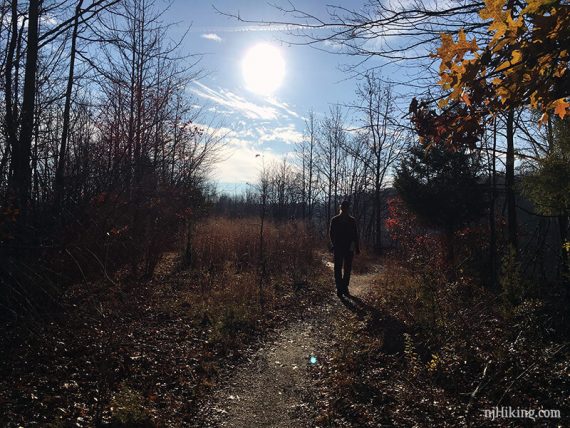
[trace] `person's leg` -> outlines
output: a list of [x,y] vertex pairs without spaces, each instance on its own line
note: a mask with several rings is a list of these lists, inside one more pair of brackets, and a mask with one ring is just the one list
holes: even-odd
[[334,275],[337,293],[342,292],[343,288],[343,277],[342,273],[343,259],[343,254],[339,251],[334,251]]
[[344,267],[343,284],[343,288],[345,293],[348,293],[348,290],[350,279],[351,274],[353,257],[354,255],[352,251],[350,251],[345,255],[344,260]]

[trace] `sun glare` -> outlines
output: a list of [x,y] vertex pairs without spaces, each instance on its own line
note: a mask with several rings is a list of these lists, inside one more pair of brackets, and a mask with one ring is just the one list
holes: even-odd
[[263,95],[270,95],[277,90],[282,83],[285,73],[285,63],[278,48],[269,44],[257,44],[248,50],[242,62],[242,71],[245,82],[248,89],[256,93]]

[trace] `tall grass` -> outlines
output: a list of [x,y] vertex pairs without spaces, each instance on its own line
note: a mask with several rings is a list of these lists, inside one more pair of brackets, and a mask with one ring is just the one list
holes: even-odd
[[[274,222],[265,220],[263,232],[263,255],[261,251],[260,218],[231,219],[220,217],[215,217],[204,220],[196,225],[192,239],[192,264],[181,281],[189,286],[185,302],[199,322],[207,326],[211,334],[211,340],[228,349],[239,346],[240,336],[246,336],[262,326],[258,323],[264,323],[265,314],[279,308],[285,308],[295,300],[297,291],[308,285],[309,280],[318,276],[322,267],[317,255],[318,240],[314,238],[308,227],[301,221]],[[311,276],[313,270],[319,272]]]
[[235,273],[239,273],[257,270],[260,263],[264,263],[267,274],[289,274],[294,281],[302,280],[308,269],[314,263],[316,241],[304,223],[300,221],[290,221],[282,223],[266,221],[263,232],[263,254],[260,253],[260,220],[256,218],[232,219],[218,217],[206,220],[197,226],[193,242],[192,268],[202,271],[218,272],[228,270]]

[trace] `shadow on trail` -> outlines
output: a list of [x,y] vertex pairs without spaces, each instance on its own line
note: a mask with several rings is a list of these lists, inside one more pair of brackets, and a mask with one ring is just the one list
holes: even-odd
[[343,304],[347,308],[357,316],[359,320],[366,321],[366,327],[370,334],[377,336],[382,337],[382,351],[386,354],[396,354],[404,351],[404,337],[403,335],[406,331],[404,324],[397,319],[383,312],[377,308],[367,303],[357,296],[352,295],[348,297],[344,296],[340,299]]

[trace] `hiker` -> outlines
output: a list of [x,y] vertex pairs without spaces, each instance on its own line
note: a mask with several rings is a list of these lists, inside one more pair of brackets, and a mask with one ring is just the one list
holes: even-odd
[[352,267],[353,256],[360,253],[358,232],[355,218],[349,215],[350,205],[349,201],[344,200],[340,206],[340,214],[332,218],[331,220],[329,233],[334,257],[334,275],[338,297],[346,296],[350,296],[348,289]]

